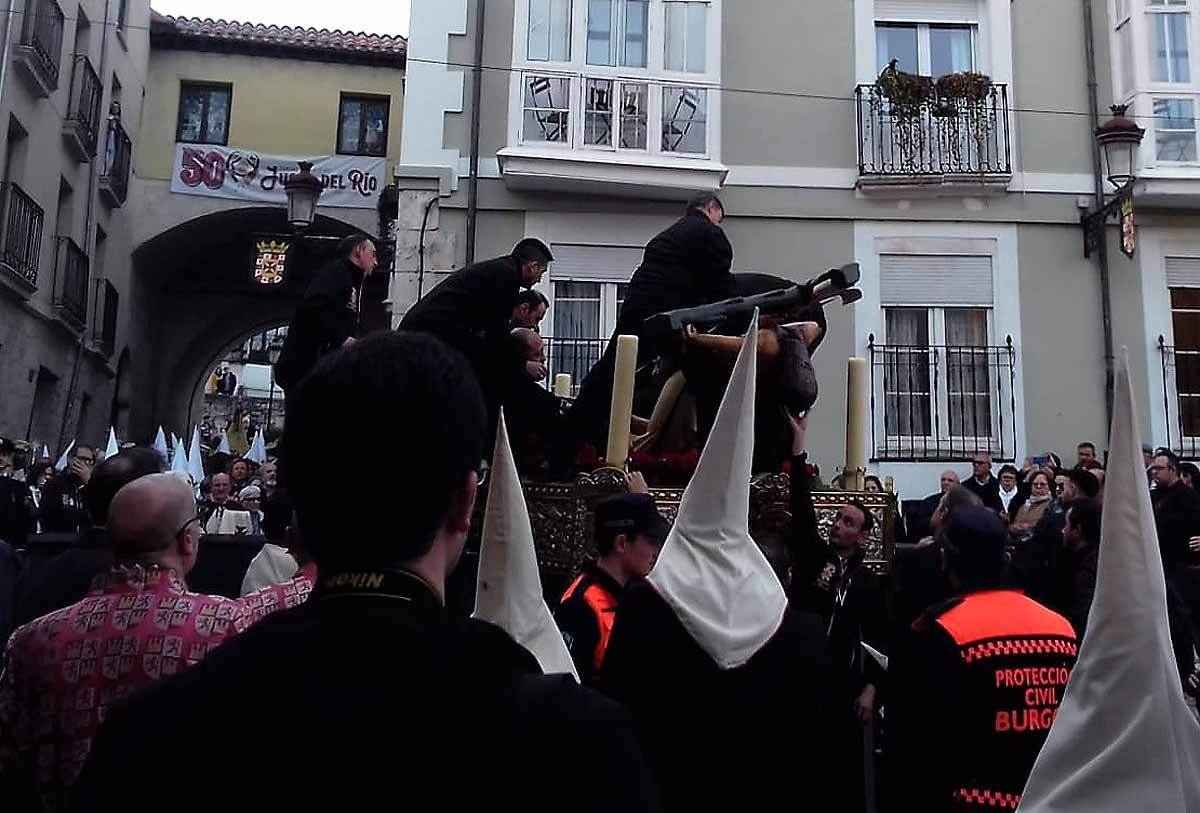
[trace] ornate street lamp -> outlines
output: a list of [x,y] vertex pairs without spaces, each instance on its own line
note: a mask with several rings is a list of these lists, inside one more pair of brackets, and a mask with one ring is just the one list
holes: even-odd
[[1095,137],[1102,150],[1107,179],[1116,189],[1121,189],[1131,183],[1135,178],[1137,151],[1146,131],[1125,115],[1127,110],[1127,105],[1115,105],[1111,107],[1113,116],[1096,130]]
[[287,197],[287,214],[289,225],[298,230],[303,230],[310,226],[315,218],[317,203],[323,189],[322,181],[311,173],[312,163],[307,161],[299,161],[299,172],[292,175],[283,183]]
[[1111,219],[1119,219],[1122,228],[1121,251],[1132,258],[1136,249],[1136,233],[1133,208],[1133,184],[1136,177],[1137,152],[1146,131],[1126,116],[1127,105],[1115,105],[1110,108],[1114,116],[1096,129],[1095,138],[1100,148],[1107,179],[1117,191],[1113,197],[1098,210],[1085,213],[1081,217],[1084,239],[1085,257],[1090,257],[1098,248],[1105,235],[1105,224]]

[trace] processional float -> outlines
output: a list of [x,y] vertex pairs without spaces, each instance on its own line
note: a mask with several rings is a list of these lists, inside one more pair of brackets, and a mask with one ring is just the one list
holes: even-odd
[[[592,537],[592,512],[597,501],[627,489],[625,475],[632,454],[653,447],[664,453],[677,453],[690,442],[702,447],[751,317],[758,309],[758,396],[769,401],[755,427],[756,470],[763,469],[751,482],[750,530],[786,531],[789,524],[789,474],[775,465],[789,456],[792,435],[782,408],[796,414],[810,408],[818,395],[808,353],[816,350],[825,332],[824,306],[838,302],[848,306],[862,297],[857,263],[828,271],[801,286],[768,274],[736,274],[739,296],[711,304],[661,313],[648,319],[643,334],[655,347],[651,371],[637,369],[638,336],[618,336],[607,442],[597,468],[579,474],[573,482],[526,483],[524,489],[544,581],[552,585],[578,571],[595,552]],[[876,519],[866,549],[866,564],[882,573],[890,560],[896,499],[892,493],[865,493],[868,373],[866,360],[853,357],[848,361],[846,451],[843,479],[847,490],[823,490],[812,493],[820,526],[828,528],[841,505],[854,498],[866,505]],[[651,490],[667,522],[673,522],[687,480],[652,484]],[[638,392],[638,401],[654,403],[648,416],[634,415],[635,381],[649,381],[650,393]],[[555,393],[564,398],[570,393],[570,377],[560,373],[555,380]]]

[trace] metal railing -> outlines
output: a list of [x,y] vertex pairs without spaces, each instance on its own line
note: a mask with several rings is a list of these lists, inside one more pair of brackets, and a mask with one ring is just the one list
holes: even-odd
[[86,253],[70,237],[58,236],[57,241],[54,305],[59,316],[72,327],[82,330],[86,324],[88,297],[89,263]]
[[95,157],[101,121],[101,109],[103,88],[97,74],[86,55],[76,53],[73,62],[70,100],[66,122],[76,128],[88,156]]
[[870,396],[872,439],[872,460],[916,461],[960,461],[978,451],[989,451],[995,460],[1013,460],[1016,447],[1016,352],[1010,335],[1003,346],[909,346],[876,344],[871,334],[868,347],[872,374]]
[[1200,349],[1186,349],[1166,344],[1165,337],[1160,335],[1157,340],[1161,358],[1162,386],[1165,424],[1167,433],[1166,446],[1183,458],[1195,460],[1200,457]]
[[111,203],[118,206],[124,203],[127,196],[132,147],[131,141],[118,118],[111,117],[109,123],[104,163],[100,179],[102,190],[106,190],[111,197]]
[[21,44],[31,47],[38,57],[39,66],[53,87],[57,87],[64,29],[64,15],[55,0],[27,0],[26,10],[22,27]]
[[857,113],[859,174],[866,176],[966,176],[1011,175],[1009,109],[1006,84],[991,84],[978,100],[960,98],[934,97],[920,101],[901,103],[888,98],[880,84],[858,85],[855,91]]
[[9,182],[4,190],[4,198],[6,205],[1,259],[6,266],[30,287],[36,288],[39,269],[44,213],[41,207],[15,183]]
[[119,309],[119,292],[109,280],[97,280],[97,300],[96,309],[98,318],[92,320],[96,330],[96,347],[106,356],[111,357],[115,350],[117,320]]
[[552,389],[556,374],[565,373],[572,375],[572,396],[576,395],[583,380],[591,369],[599,360],[608,344],[609,339],[567,338],[542,337],[548,373],[547,379],[543,383],[547,389]]

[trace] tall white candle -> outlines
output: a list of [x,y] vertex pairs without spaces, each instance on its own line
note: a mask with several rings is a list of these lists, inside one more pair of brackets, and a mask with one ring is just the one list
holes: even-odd
[[638,337],[629,335],[622,335],[618,337],[610,413],[609,432],[605,460],[607,465],[618,468],[624,468],[628,456],[630,444],[630,427],[637,356]]
[[848,358],[847,378],[847,417],[845,470],[848,490],[863,491],[864,484],[863,479],[866,466],[867,404],[869,382],[867,361],[860,357]]
[[571,394],[572,380],[570,374],[564,373],[559,373],[555,375],[554,388],[554,395],[560,398],[569,398]]

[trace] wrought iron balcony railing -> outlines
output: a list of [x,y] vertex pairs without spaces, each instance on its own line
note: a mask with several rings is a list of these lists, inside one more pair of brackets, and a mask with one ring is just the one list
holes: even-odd
[[80,160],[86,161],[95,156],[101,123],[101,109],[103,90],[99,77],[86,55],[76,54],[73,61],[71,91],[68,111],[63,126],[64,134]]
[[1167,433],[1166,446],[1183,458],[1193,460],[1200,458],[1200,350],[1167,345],[1164,336],[1160,335],[1158,341],[1162,367],[1161,383],[1163,396],[1165,424]]
[[4,189],[5,212],[2,251],[0,255],[0,264],[12,274],[31,291],[36,289],[39,271],[44,213],[41,207],[15,183],[9,182]]
[[932,178],[963,181],[1001,175],[1006,181],[1011,175],[1009,108],[1006,84],[990,84],[977,99],[933,96],[919,101],[899,101],[889,98],[883,84],[869,84],[856,87],[859,173],[866,183],[872,178],[883,181],[907,177],[927,182]]
[[88,298],[89,262],[87,255],[70,237],[58,236],[57,241],[54,305],[56,312],[64,322],[77,330],[82,330],[86,324]]
[[995,460],[1012,460],[1016,447],[1016,351],[1009,336],[1004,346],[908,346],[875,344],[873,334],[869,340],[871,375],[872,460],[915,461],[961,461],[978,451],[989,451]]
[[131,163],[132,144],[119,119],[114,117],[109,119],[108,133],[102,173],[100,177],[100,190],[111,207],[119,207],[126,201]]
[[32,73],[39,86],[39,96],[45,96],[58,87],[65,17],[56,0],[27,0],[25,11],[22,18],[21,37],[18,47],[18,62],[24,70]]
[[552,389],[556,374],[565,373],[572,375],[572,395],[576,395],[584,378],[590,370],[599,360],[608,344],[609,339],[571,338],[559,338],[543,337],[544,351],[548,373],[547,379],[543,383],[547,389]]

